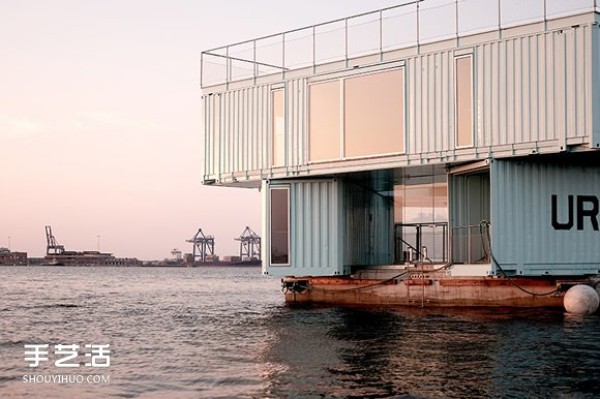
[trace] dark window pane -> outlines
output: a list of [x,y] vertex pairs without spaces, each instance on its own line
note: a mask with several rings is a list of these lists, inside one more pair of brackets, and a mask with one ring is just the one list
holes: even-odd
[[289,188],[270,188],[270,205],[271,237],[270,243],[271,253],[271,264],[289,264]]

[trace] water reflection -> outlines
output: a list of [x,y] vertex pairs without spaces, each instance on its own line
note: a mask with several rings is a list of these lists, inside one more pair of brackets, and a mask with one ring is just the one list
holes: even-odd
[[600,388],[594,381],[600,366],[600,342],[597,330],[599,320],[596,316],[575,320],[564,316],[561,312],[502,309],[482,310],[337,308],[333,307],[289,307],[274,317],[270,325],[275,338],[262,359],[268,364],[276,366],[264,373],[268,386],[264,392],[264,397],[315,397],[380,398],[394,397],[409,398],[465,398],[582,397],[598,397]]
[[[600,392],[597,376],[600,371],[600,316],[574,317],[555,311],[500,309],[469,310],[459,309],[299,307],[284,306],[278,280],[265,280],[256,270],[211,268],[164,270],[102,268],[11,268],[0,268],[3,279],[0,313],[0,397],[24,398],[213,398],[528,398],[532,397],[597,398]],[[97,385],[62,384],[41,386],[22,383],[22,376],[33,372],[23,360],[23,343],[111,343],[111,369],[100,371],[111,375],[111,384]],[[63,373],[50,362],[34,372],[44,374]],[[71,373],[95,372],[81,367]]]

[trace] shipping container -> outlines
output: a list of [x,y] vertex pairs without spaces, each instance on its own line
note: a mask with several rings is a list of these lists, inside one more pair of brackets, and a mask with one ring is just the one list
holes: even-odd
[[600,165],[597,154],[570,154],[570,156],[550,156],[539,159],[494,160],[491,165],[491,190],[492,246],[498,265],[507,272],[525,276],[546,275],[575,275],[600,273],[600,233],[599,229]]
[[[573,284],[598,285],[600,270],[600,7],[594,0],[561,1],[453,0],[441,2],[419,1],[205,51],[202,56],[202,74],[205,150],[203,183],[260,188],[262,199],[262,264],[264,273],[281,277],[287,300],[349,303],[484,306],[562,306],[562,297]],[[219,63],[225,70],[211,77],[204,73]]]
[[393,257],[392,230],[393,205],[391,197],[381,194],[359,182],[341,179],[332,179],[301,181],[293,180],[270,181],[263,186],[265,205],[263,215],[263,236],[268,237],[263,248],[267,255],[263,259],[263,270],[265,274],[284,276],[294,275],[311,276],[342,275],[349,274],[353,267],[392,263]]
[[[600,36],[595,13],[586,13],[548,21],[517,26],[493,34],[489,32],[399,51],[384,52],[378,61],[338,63],[330,69],[309,68],[285,75],[275,74],[259,85],[259,80],[247,80],[229,87],[204,87],[204,126],[205,138],[204,181],[222,184],[259,186],[262,179],[318,176],[326,173],[371,170],[422,164],[472,161],[490,158],[565,151],[573,147],[600,148],[600,129],[597,115],[600,107]],[[367,127],[372,129],[369,135],[364,134]]]

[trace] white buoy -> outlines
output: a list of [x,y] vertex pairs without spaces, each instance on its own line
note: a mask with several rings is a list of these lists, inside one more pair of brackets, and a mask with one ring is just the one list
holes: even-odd
[[598,309],[600,302],[600,297],[596,290],[590,286],[581,284],[571,287],[565,294],[563,301],[564,306],[567,312],[577,314],[583,314],[585,315],[594,313]]

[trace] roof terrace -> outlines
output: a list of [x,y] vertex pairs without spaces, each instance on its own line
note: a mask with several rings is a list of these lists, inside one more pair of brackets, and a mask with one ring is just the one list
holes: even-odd
[[307,68],[315,74],[318,66],[334,62],[347,62],[355,57],[378,55],[383,59],[383,54],[390,51],[424,45],[442,40],[455,39],[479,33],[503,30],[520,25],[543,22],[552,19],[588,12],[600,12],[599,0],[416,0],[396,6],[365,13],[224,46],[201,52],[200,84],[202,88],[251,79],[256,83],[258,78],[280,74],[283,80],[290,71]]

